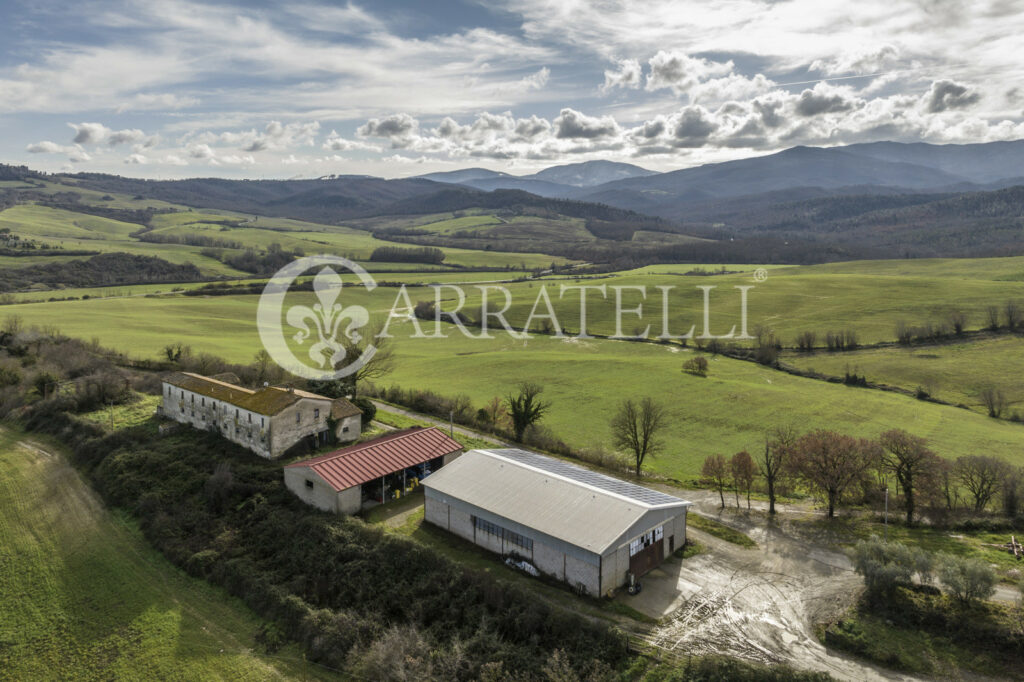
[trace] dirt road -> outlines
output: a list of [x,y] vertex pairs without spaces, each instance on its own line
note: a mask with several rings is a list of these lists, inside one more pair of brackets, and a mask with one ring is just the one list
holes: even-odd
[[[758,549],[745,549],[691,528],[687,534],[709,548],[706,553],[681,561],[667,562],[643,578],[643,591],[637,597],[619,596],[625,603],[663,621],[645,639],[653,645],[678,655],[718,653],[769,664],[786,663],[796,668],[824,672],[843,680],[908,680],[917,678],[887,670],[824,648],[813,633],[813,625],[842,612],[861,591],[862,581],[845,555],[786,534],[781,530],[760,520],[742,524],[742,520],[730,519],[731,525],[744,525],[743,530],[758,543]],[[675,490],[671,491],[694,502],[691,512],[716,517],[719,503],[716,493]],[[814,513],[795,509],[788,513]]]

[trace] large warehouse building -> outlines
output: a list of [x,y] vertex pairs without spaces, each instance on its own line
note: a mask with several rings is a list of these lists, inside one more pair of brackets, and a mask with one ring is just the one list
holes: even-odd
[[549,457],[518,449],[472,450],[423,481],[425,492],[425,520],[502,555],[516,554],[534,565],[538,570],[593,595],[604,594],[627,583],[630,572],[638,577],[660,564],[662,560],[686,542],[686,513],[689,502]]

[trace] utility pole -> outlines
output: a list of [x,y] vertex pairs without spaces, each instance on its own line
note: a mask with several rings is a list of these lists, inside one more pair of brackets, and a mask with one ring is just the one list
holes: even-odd
[[886,486],[885,491],[885,506],[884,529],[884,539],[887,543],[888,513],[888,505],[889,493],[888,486]]

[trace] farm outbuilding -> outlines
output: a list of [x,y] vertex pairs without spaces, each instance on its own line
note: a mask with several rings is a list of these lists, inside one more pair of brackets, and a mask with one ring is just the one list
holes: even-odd
[[629,574],[641,577],[686,542],[686,513],[689,502],[550,457],[519,449],[472,450],[425,480],[425,520],[503,556],[514,555],[533,564],[539,571],[564,581],[580,591],[595,595],[606,594],[628,582]]
[[286,486],[306,503],[326,511],[348,514],[354,514],[363,508],[399,497],[418,488],[423,479],[451,462],[462,453],[462,445],[437,428],[414,427],[351,446],[314,458],[293,463],[284,467],[284,481]]

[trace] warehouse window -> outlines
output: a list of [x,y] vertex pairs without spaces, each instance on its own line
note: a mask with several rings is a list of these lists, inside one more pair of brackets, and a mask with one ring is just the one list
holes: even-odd
[[493,535],[519,547],[528,552],[532,552],[533,548],[533,540],[520,534],[506,529],[498,525],[483,519],[473,516],[473,522],[478,531]]
[[663,537],[663,525],[635,539],[630,542],[630,557],[639,553],[647,547],[662,539]]

